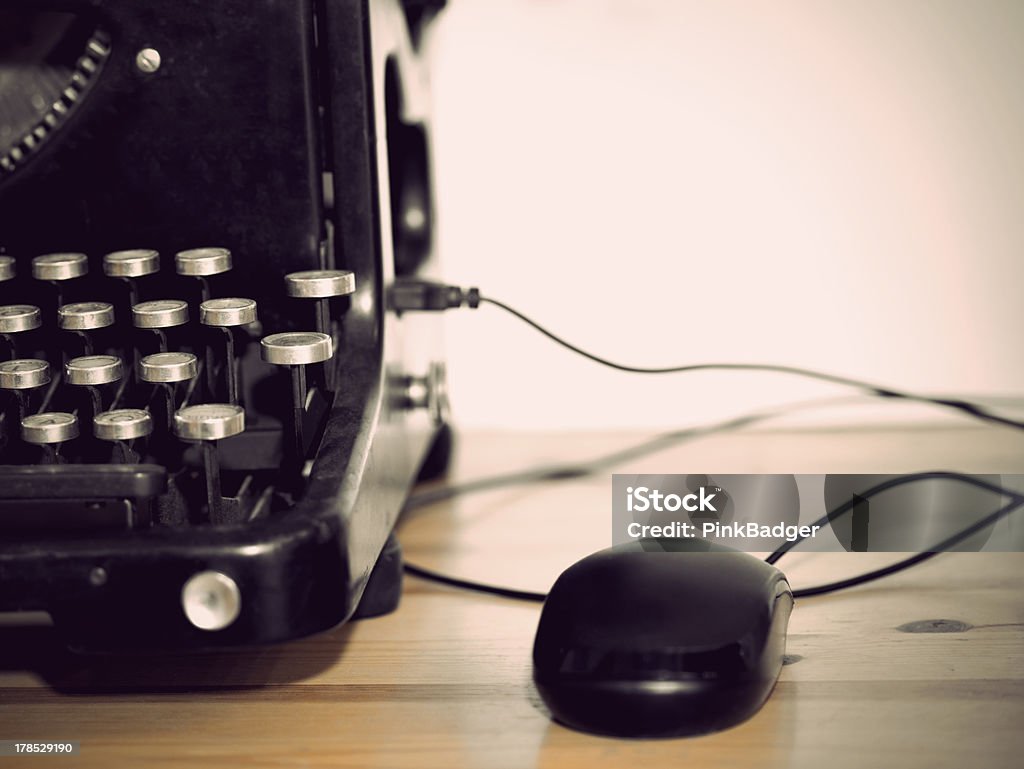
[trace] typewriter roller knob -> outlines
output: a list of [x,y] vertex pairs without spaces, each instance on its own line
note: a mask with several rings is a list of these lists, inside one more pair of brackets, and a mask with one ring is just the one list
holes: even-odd
[[53,464],[61,462],[59,454],[60,444],[79,436],[79,425],[77,417],[73,414],[64,412],[45,412],[38,414],[25,416],[21,421],[22,438],[25,442],[43,447],[45,451],[43,462],[47,464]]
[[[248,325],[257,321],[257,305],[254,300],[246,298],[219,298],[204,301],[200,306],[200,322],[205,325],[220,328],[223,333],[225,345],[225,356],[224,365],[226,373],[228,401],[233,404],[238,403],[239,393],[237,362],[235,350],[235,340],[233,328]],[[211,391],[215,390],[213,355],[208,351],[208,370]]]
[[217,455],[217,440],[243,433],[245,426],[245,413],[241,407],[231,404],[203,404],[182,408],[174,415],[174,432],[180,439],[201,442],[206,484],[207,501],[211,524],[234,522],[234,515],[228,511],[228,506],[222,495],[219,462]]
[[14,279],[16,275],[16,263],[13,257],[0,255],[0,282],[6,282]]
[[93,429],[95,437],[102,440],[114,442],[118,448],[122,463],[133,464],[139,462],[139,456],[132,445],[131,441],[150,435],[153,429],[153,423],[150,414],[144,410],[127,408],[108,411],[97,414],[93,421]]
[[330,298],[353,294],[355,290],[355,277],[353,272],[345,270],[311,270],[291,273],[285,276],[286,290],[289,297],[312,299],[317,300],[316,325],[317,331],[321,333],[330,333],[330,321],[329,302]]

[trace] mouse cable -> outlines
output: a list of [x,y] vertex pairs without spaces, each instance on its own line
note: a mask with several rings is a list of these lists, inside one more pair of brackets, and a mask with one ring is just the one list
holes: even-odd
[[466,288],[416,279],[401,279],[395,281],[389,293],[389,307],[400,313],[406,311],[441,311],[465,306],[474,309],[485,303],[497,307],[512,315],[560,346],[601,365],[624,372],[646,374],[669,374],[716,370],[721,371],[756,371],[788,374],[863,390],[876,397],[911,401],[958,411],[975,419],[1024,431],[1024,422],[1000,415],[979,404],[964,400],[927,396],[815,370],[779,364],[737,363],[717,363],[689,364],[661,367],[644,367],[621,364],[587,351],[561,337],[518,310],[503,302],[481,294],[478,288]]
[[707,425],[682,428],[661,433],[628,447],[582,461],[560,465],[549,465],[487,476],[414,492],[408,496],[402,510],[403,515],[454,498],[507,487],[540,483],[582,479],[681,443],[721,433],[735,431],[762,422],[807,410],[854,403],[863,403],[862,396],[842,396],[800,401],[767,410],[754,411]]
[[[943,552],[1011,514],[1024,505],[1024,496],[1012,490],[960,473],[936,471],[904,475],[878,484],[858,496],[863,500],[899,485],[926,480],[956,480],[1011,498],[1008,504],[933,546],[929,551],[919,553],[887,566],[834,582],[793,590],[794,598],[804,598],[836,592],[865,584],[908,569]],[[406,572],[419,578],[457,588],[507,598],[532,602],[544,602],[546,593],[509,588],[450,576],[406,562],[404,566]],[[790,543],[788,542],[765,559],[767,563],[773,564],[805,538],[800,538]],[[850,511],[854,504],[853,500],[837,507],[831,514],[834,519]],[[827,513],[817,523],[822,526],[830,520]]]

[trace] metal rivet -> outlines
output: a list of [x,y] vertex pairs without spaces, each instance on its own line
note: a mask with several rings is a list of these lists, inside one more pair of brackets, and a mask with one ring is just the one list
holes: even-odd
[[147,74],[152,74],[159,70],[161,63],[161,56],[158,50],[151,48],[144,48],[137,53],[135,61],[138,70]]
[[224,629],[233,623],[240,613],[241,604],[240,591],[234,580],[222,573],[214,571],[205,571],[193,575],[184,585],[181,598],[185,614],[191,624],[199,629],[214,631]]

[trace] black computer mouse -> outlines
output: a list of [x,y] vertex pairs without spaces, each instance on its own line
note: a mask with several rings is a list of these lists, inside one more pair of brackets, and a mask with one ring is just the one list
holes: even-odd
[[792,592],[782,572],[751,555],[700,539],[644,540],[594,553],[568,568],[556,581],[543,606],[533,650],[534,678],[538,691],[556,720],[572,728],[598,734],[625,737],[670,737],[700,734],[724,729],[746,720],[760,709],[772,690],[782,667],[788,621],[793,605]]

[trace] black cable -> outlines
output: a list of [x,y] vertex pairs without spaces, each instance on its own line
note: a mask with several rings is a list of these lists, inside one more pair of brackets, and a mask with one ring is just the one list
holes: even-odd
[[493,475],[411,494],[403,505],[403,514],[457,497],[517,485],[580,479],[683,442],[738,429],[803,410],[851,402],[851,398],[842,397],[804,401],[771,410],[752,412],[708,425],[674,430],[657,435],[627,448],[581,462],[559,466],[548,466],[509,473]]
[[[966,483],[1011,498],[1008,504],[933,546],[930,551],[920,553],[893,564],[839,581],[793,590],[794,598],[810,597],[835,592],[868,583],[910,568],[937,555],[1014,512],[1024,504],[1024,495],[998,485],[960,473],[936,471],[905,475],[882,482],[858,495],[863,500],[903,484],[927,480],[953,480]],[[431,581],[462,589],[531,602],[542,602],[547,598],[545,593],[508,588],[449,576],[407,563],[404,567],[409,574]],[[772,565],[807,537],[802,537],[785,544],[764,560]],[[837,507],[831,513],[832,519],[847,514],[857,501],[851,500]],[[829,522],[831,514],[826,514],[810,526],[823,525]]]
[[542,602],[546,600],[547,594],[543,593],[496,586],[446,575],[405,562],[404,567],[406,573],[430,581],[462,589],[514,599],[535,602]]
[[[861,500],[868,499],[887,490],[910,483],[926,480],[952,480],[1005,496],[1020,504],[1024,504],[1024,496],[1002,486],[966,474],[947,471],[929,471],[902,475],[879,483],[864,492],[857,495]],[[838,506],[809,525],[811,527],[828,525],[830,521],[840,517],[851,511],[859,500],[852,499]],[[809,537],[798,537],[784,543],[765,559],[766,563],[775,564],[788,552]]]
[[860,389],[878,397],[898,399],[929,404],[958,411],[976,419],[1018,429],[1024,430],[1024,421],[1019,421],[993,413],[981,405],[967,401],[932,397],[899,390],[843,376],[797,367],[773,364],[741,363],[718,363],[692,364],[661,367],[643,367],[621,364],[589,352],[567,341],[516,309],[496,299],[481,295],[478,302],[490,304],[503,310],[522,321],[557,344],[587,359],[613,369],[631,373],[652,374],[667,374],[715,370],[754,371],[784,373]]

